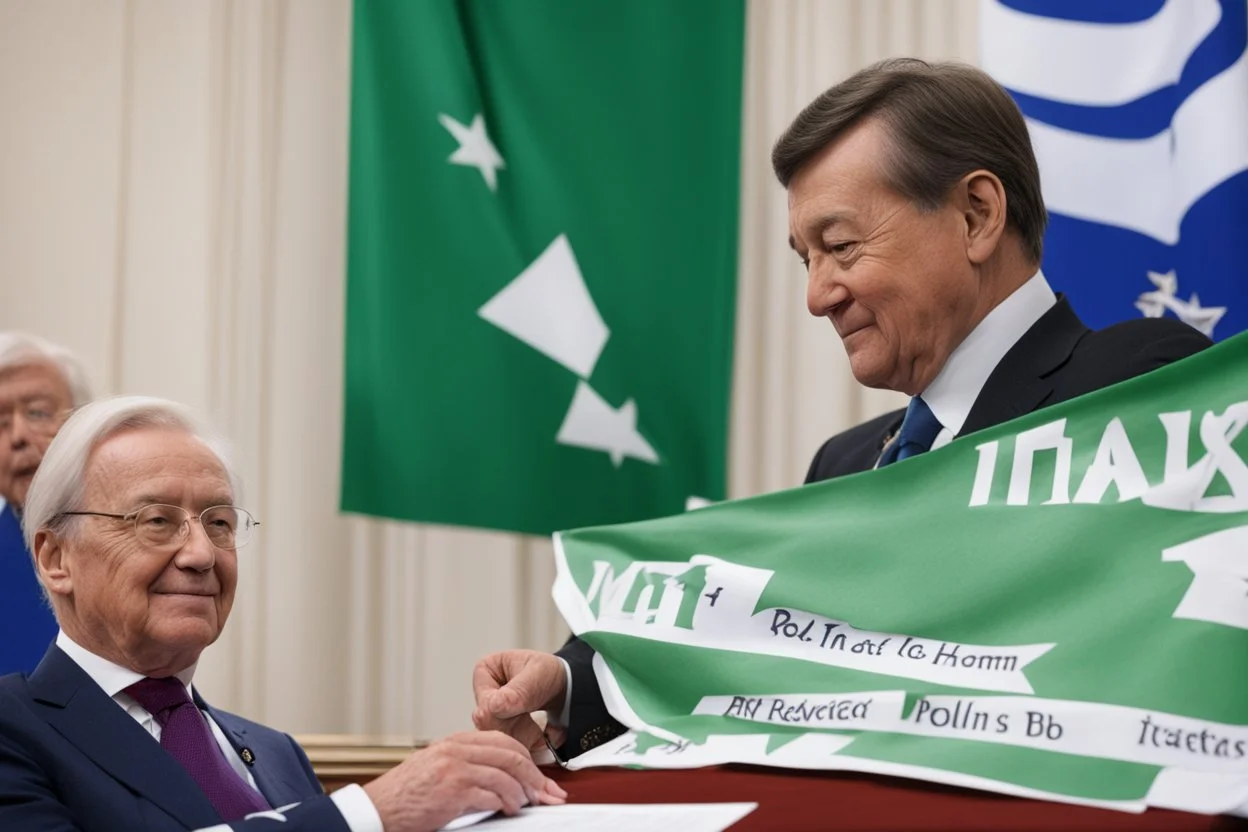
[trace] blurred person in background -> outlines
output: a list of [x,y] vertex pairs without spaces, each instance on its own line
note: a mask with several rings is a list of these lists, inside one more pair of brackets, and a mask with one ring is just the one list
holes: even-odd
[[70,410],[89,401],[91,394],[83,366],[68,349],[22,332],[0,332],[0,674],[33,670],[56,634],[56,622],[38,583],[21,533],[21,517],[30,485],[48,447]]
[[60,429],[26,495],[25,538],[61,629],[34,673],[0,676],[0,830],[159,831],[220,829],[337,832],[398,832],[435,830],[465,812],[497,809],[513,815],[525,804],[562,803],[567,794],[539,771],[522,745],[501,733],[467,733],[434,742],[374,781],[324,794],[305,754],[290,736],[207,705],[192,681],[201,652],[219,637],[232,608],[238,576],[237,559],[259,525],[239,502],[239,482],[221,442],[207,434],[187,407],[147,397],[117,397],[82,406]]

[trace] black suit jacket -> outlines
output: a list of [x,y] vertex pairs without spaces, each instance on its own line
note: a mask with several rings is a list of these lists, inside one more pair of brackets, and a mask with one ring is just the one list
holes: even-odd
[[[987,379],[958,437],[964,436],[1148,372],[1208,348],[1212,342],[1190,326],[1172,319],[1133,319],[1096,332],[1085,326],[1062,295],[1055,305],[1038,320],[1005,355]],[[574,637],[556,654],[570,663],[573,685],[567,740],[560,754],[574,756],[622,733],[624,729],[606,710],[592,666],[593,649]],[[905,410],[896,410],[831,437],[816,453],[805,480],[806,484],[873,469],[888,439],[899,429]]]

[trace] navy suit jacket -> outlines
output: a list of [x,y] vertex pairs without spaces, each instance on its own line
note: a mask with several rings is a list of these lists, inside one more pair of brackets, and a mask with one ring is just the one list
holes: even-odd
[[[32,675],[12,674],[0,678],[0,829],[27,832],[181,832],[217,826],[223,821],[193,779],[144,728],[113,701],[68,655],[53,645]],[[241,832],[284,831],[348,832],[347,824],[331,799],[325,796],[306,756],[290,736],[197,702],[216,721],[238,753],[250,748],[254,762],[249,768],[261,792],[275,809],[299,803],[280,817],[257,817],[228,825]]]
[[45,600],[23,539],[19,521],[10,505],[0,503],[0,619],[0,675],[33,671],[55,637],[58,628],[51,610]]

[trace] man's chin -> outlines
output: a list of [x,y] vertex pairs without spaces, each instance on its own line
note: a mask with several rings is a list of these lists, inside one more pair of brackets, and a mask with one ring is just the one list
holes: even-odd
[[875,389],[892,389],[891,380],[892,366],[863,350],[857,350],[849,353],[849,359],[851,371],[857,382],[863,386]]

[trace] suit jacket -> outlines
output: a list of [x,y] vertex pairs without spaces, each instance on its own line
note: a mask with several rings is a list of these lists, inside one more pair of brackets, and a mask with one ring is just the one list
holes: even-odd
[[[152,736],[118,705],[70,657],[53,644],[32,675],[13,674],[0,678],[0,829],[51,832],[181,832],[212,827],[227,828],[198,785]],[[324,795],[305,754],[289,736],[206,705],[197,699],[198,706],[210,713],[240,755],[248,748],[254,761],[249,768],[261,792],[275,809],[299,803],[281,815],[234,822],[228,828],[248,832],[267,830],[348,832],[348,826],[332,800]]]
[[[1010,349],[989,376],[958,436],[964,436],[1131,378],[1199,352],[1212,344],[1209,339],[1188,325],[1172,319],[1134,319],[1095,332],[1083,324],[1063,295]],[[592,666],[593,649],[574,637],[557,654],[570,665],[573,686],[567,740],[559,752],[568,757],[584,752],[625,731],[606,711]],[[826,441],[814,457],[804,482],[810,483],[873,469],[888,439],[898,431],[905,413],[904,409],[888,413],[843,432]]]
[[50,608],[45,600],[23,539],[20,524],[11,506],[0,500],[0,674],[33,671],[57,634],[57,624]]

